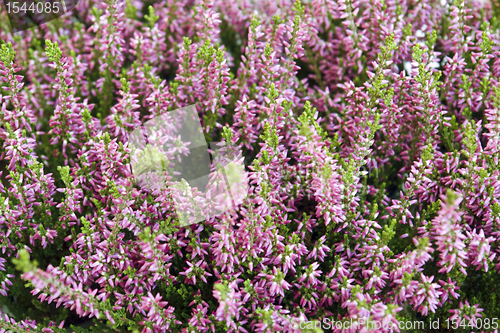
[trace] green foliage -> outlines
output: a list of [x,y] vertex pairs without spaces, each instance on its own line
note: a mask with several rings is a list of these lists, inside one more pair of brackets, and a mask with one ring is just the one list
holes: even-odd
[[222,137],[224,138],[226,143],[232,143],[233,134],[232,129],[228,126],[224,126],[223,129]]
[[1,44],[0,51],[0,61],[9,66],[11,62],[13,62],[16,56],[16,53],[13,47],[11,42],[7,42],[9,43],[5,43]]
[[303,17],[305,13],[305,6],[303,5],[302,4],[300,0],[296,0],[296,2],[294,4],[294,10],[296,14],[297,15]]
[[318,117],[316,108],[312,107],[310,102],[306,100],[304,107],[304,112],[300,115],[298,119],[301,125],[299,128],[301,134],[310,137],[310,126],[314,126],[318,134],[324,139],[326,139],[328,133],[324,130],[318,122],[316,117]]
[[17,258],[13,258],[12,261],[14,264],[16,269],[24,273],[26,273],[32,271],[36,269],[37,263],[36,261],[31,262],[29,256],[28,252],[25,250],[20,250],[19,253],[19,257]]
[[261,26],[261,22],[258,20],[257,16],[254,15],[251,20],[251,22],[250,27],[253,33],[255,34],[256,33],[256,29],[260,24]]
[[154,6],[149,6],[148,9],[149,15],[145,15],[145,18],[150,28],[153,28],[156,23],[159,19],[159,16],[155,15],[155,11],[153,7]]
[[441,140],[444,144],[446,148],[449,152],[455,151],[455,143],[456,139],[455,132],[459,129],[455,114],[451,118],[450,124],[451,126],[447,126],[441,125],[440,129],[441,139]]
[[59,46],[57,41],[53,43],[51,40],[47,39],[45,41],[46,46],[46,50],[45,53],[51,62],[59,63],[62,56],[62,52]]
[[126,0],[126,4],[125,13],[126,17],[130,19],[135,20],[137,19],[137,8],[132,4],[130,0]]
[[271,127],[270,123],[266,122],[264,126],[264,130],[262,135],[259,137],[264,141],[265,141],[268,146],[275,150],[277,149],[279,143],[279,139],[277,133],[277,129],[275,128],[271,128]]

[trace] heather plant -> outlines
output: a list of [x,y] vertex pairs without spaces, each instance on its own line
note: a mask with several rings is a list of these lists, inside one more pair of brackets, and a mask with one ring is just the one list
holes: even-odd
[[[257,0],[79,1],[71,12],[28,30],[12,32],[6,6],[0,7],[0,332],[304,332],[308,331],[383,332],[416,331],[497,332],[500,309],[500,4],[499,0]],[[176,139],[175,118],[162,129],[175,141],[167,154],[154,147],[146,152],[154,160],[138,160],[130,137],[139,128],[194,106],[207,146],[213,151],[234,147],[245,170],[231,169],[226,178],[246,186],[233,193],[234,207],[185,225],[179,203],[166,160],[188,155],[187,142]],[[154,169],[162,186],[141,187],[140,173]],[[327,322],[356,324],[343,329],[323,325]],[[409,328],[403,323],[424,321],[425,329]],[[428,326],[439,319],[438,328]]]

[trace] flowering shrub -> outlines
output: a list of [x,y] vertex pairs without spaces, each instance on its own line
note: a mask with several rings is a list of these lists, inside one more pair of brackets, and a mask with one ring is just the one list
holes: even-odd
[[[80,1],[72,13],[32,29],[12,34],[4,7],[0,13],[0,160],[0,289],[2,310],[0,332],[300,332],[299,322],[329,319],[360,324],[349,332],[399,331],[398,322],[440,319],[440,332],[451,331],[445,320],[459,322],[458,332],[498,332],[493,322],[500,314],[500,57],[500,2],[471,0],[313,0],[293,2],[289,0],[163,0],[156,3],[136,0]],[[150,119],[195,104],[207,143],[232,144],[244,153],[248,191],[235,209],[213,216],[199,223],[181,226],[168,185],[152,189],[139,187],[131,166],[130,133]],[[370,320],[384,323],[383,329],[365,326]]]

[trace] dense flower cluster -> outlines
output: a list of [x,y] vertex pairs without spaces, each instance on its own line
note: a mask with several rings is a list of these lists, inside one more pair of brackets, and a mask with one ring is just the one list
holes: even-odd
[[[0,9],[0,332],[300,332],[316,321],[356,322],[358,328],[324,329],[339,332],[399,332],[398,323],[440,319],[440,331],[447,331],[446,319],[460,332],[498,332],[496,318],[500,317],[500,6],[499,0],[162,0],[157,2],[133,0],[81,0],[71,14],[26,31],[11,33],[5,8]],[[132,131],[152,119],[191,105],[196,107],[207,144],[231,145],[242,150],[246,170],[240,179],[249,193],[238,193],[237,207],[192,225],[181,225],[171,187],[142,188],[134,174],[129,140]],[[171,151],[187,153],[183,144]]]

